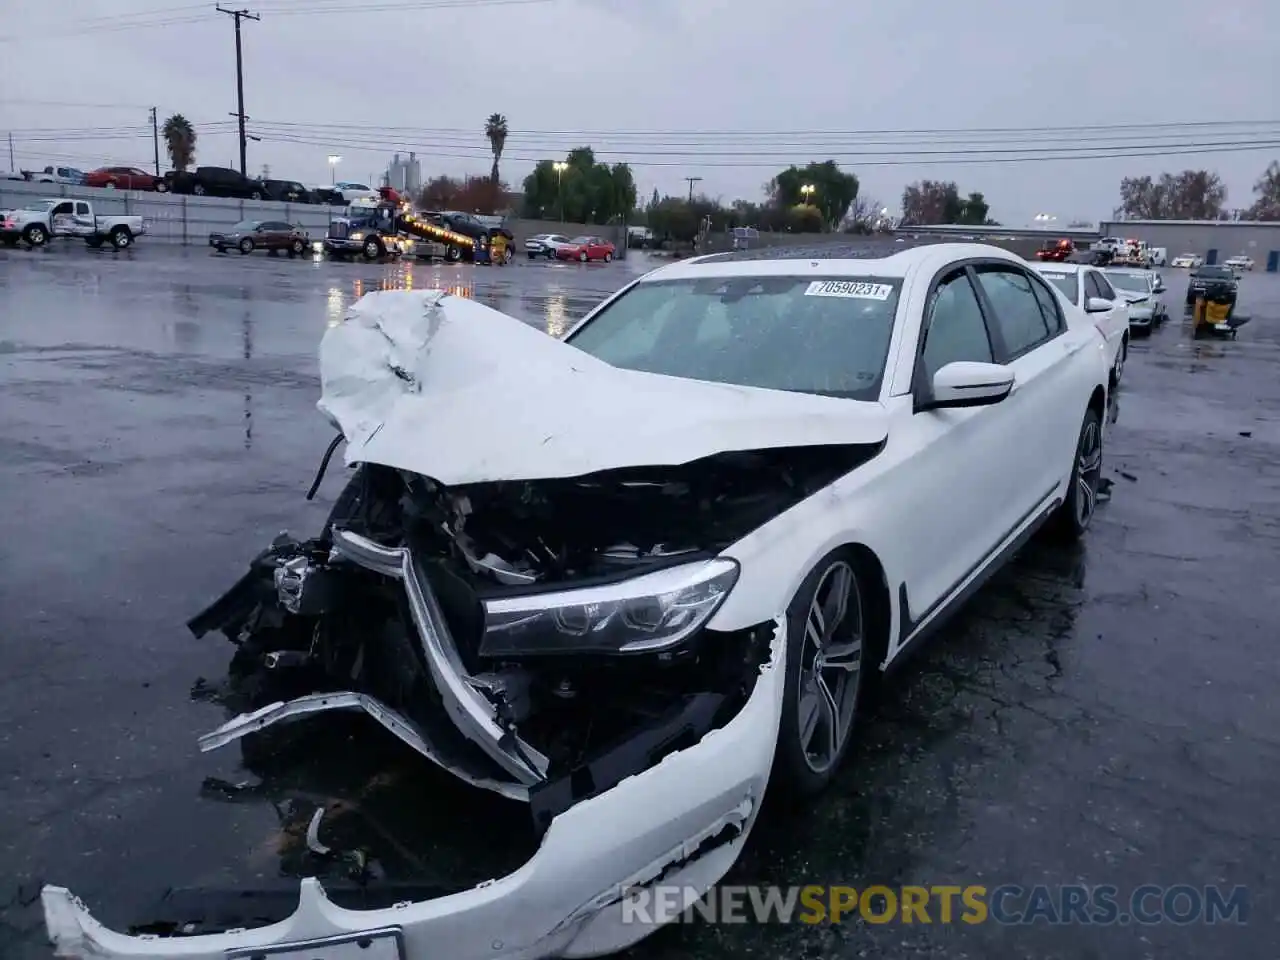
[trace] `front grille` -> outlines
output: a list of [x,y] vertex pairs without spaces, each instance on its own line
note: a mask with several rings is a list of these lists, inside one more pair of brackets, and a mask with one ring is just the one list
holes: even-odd
[[346,223],[340,222],[332,222],[329,227],[329,236],[334,239],[346,239],[348,235],[348,227]]

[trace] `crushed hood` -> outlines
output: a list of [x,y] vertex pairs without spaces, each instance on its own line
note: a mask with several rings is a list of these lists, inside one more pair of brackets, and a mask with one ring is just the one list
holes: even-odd
[[322,395],[317,407],[345,434],[347,465],[369,462],[426,475],[445,485],[571,477],[615,468],[674,465],[729,451],[797,446],[882,443],[887,434],[886,417],[880,404],[705,382],[626,370],[611,366],[520,321],[477,302],[438,291],[378,291],[365,296],[351,306],[342,322],[328,329],[319,348]]

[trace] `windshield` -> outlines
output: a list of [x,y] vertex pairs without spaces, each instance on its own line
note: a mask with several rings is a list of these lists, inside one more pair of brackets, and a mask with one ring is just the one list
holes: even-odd
[[42,212],[49,210],[58,201],[52,200],[46,200],[27,204],[20,208],[25,211]]
[[1058,289],[1073,304],[1077,304],[1078,292],[1078,275],[1074,273],[1054,273],[1042,272],[1041,275]]
[[839,278],[735,277],[656,281],[639,284],[601,311],[570,338],[572,345],[617,367],[690,379],[874,401],[878,396],[899,294],[899,281],[868,278],[855,281]]
[[1144,294],[1150,293],[1150,286],[1146,276],[1109,271],[1104,271],[1113,286],[1129,292]]
[[1235,279],[1228,268],[1220,266],[1202,266],[1195,271],[1195,276],[1211,279]]

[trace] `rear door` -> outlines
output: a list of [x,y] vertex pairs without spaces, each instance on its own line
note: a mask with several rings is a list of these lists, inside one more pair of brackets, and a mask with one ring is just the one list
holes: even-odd
[[992,322],[997,361],[1011,367],[1016,377],[1013,392],[1001,403],[992,408],[1000,410],[1007,443],[1017,450],[1007,461],[1008,467],[993,481],[1002,491],[996,508],[1006,529],[1012,529],[1057,488],[1068,473],[1083,412],[1060,402],[1069,384],[1068,357],[1091,342],[1081,335],[1071,336],[1059,302],[1042,278],[1007,262],[982,264],[974,268],[980,297]]

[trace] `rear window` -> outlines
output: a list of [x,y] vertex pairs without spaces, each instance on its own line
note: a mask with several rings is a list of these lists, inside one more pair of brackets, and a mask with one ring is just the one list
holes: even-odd
[[1234,276],[1230,270],[1223,266],[1202,266],[1195,270],[1194,276],[1209,279],[1234,279]]
[[709,277],[640,283],[593,317],[570,338],[572,345],[617,367],[677,377],[863,400],[877,400],[900,290],[899,280],[875,278]]
[[1064,272],[1052,273],[1041,270],[1040,275],[1047,281],[1063,293],[1067,300],[1073,304],[1078,303],[1078,274],[1073,272]]

